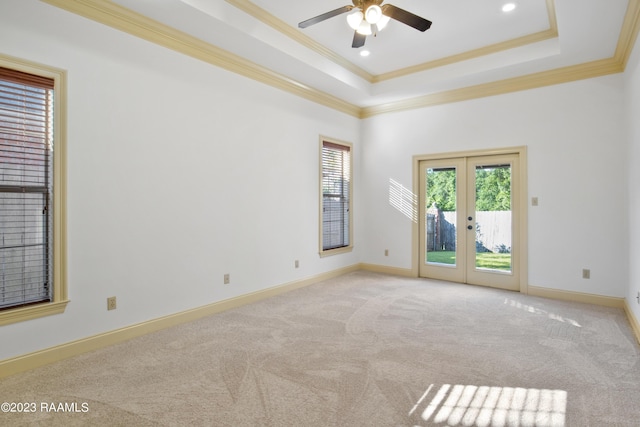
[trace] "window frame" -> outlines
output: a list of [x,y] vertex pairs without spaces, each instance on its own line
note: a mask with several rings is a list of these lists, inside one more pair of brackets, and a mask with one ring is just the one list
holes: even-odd
[[[334,255],[350,252],[353,250],[353,144],[324,136],[320,136],[319,141],[319,253],[320,257],[324,257]],[[323,158],[323,151],[326,144],[343,147],[349,153],[348,178],[348,195],[349,193],[348,202],[348,244],[344,246],[335,248],[325,249],[323,240],[324,230],[324,199],[323,176],[324,171]]]
[[67,89],[66,80],[66,71],[29,61],[0,54],[0,66],[22,72],[53,79],[54,83],[53,106],[54,104],[53,131],[54,148],[53,153],[53,196],[51,201],[53,210],[51,223],[53,228],[53,242],[51,255],[53,259],[51,276],[52,288],[52,301],[0,310],[0,326],[29,320],[51,315],[63,313],[69,301],[68,296],[66,260],[66,179],[66,93]]

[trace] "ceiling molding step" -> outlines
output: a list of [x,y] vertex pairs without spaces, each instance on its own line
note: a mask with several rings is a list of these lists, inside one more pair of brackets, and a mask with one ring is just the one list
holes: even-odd
[[515,39],[509,40],[436,60],[377,75],[371,74],[330,50],[283,21],[248,0],[224,0],[228,3],[250,15],[317,53],[325,57],[356,75],[371,83],[376,83],[443,66],[472,59],[494,53],[519,47],[557,37],[558,33],[555,6],[555,0],[546,0],[549,23],[549,28],[543,31],[523,36]]
[[40,0],[48,4],[119,30],[159,45],[266,84],[286,91],[306,99],[356,117],[360,116],[360,107],[356,106],[334,96],[313,88],[247,60],[237,55],[170,27],[109,1],[101,0]]
[[640,29],[640,0],[629,0],[615,53],[615,58],[623,64],[623,68],[626,68],[627,63],[632,51]]
[[[381,114],[431,106],[491,96],[623,72],[636,40],[640,26],[640,0],[630,0],[614,57],[606,59],[483,84],[430,94],[396,102],[367,107],[361,107],[294,80],[218,47],[151,19],[107,0],[41,0],[41,1],[162,46],[263,83],[355,117],[366,118]],[[556,37],[554,0],[547,0],[552,29],[521,38],[528,39]],[[254,12],[258,9],[252,9],[248,0],[225,0],[232,4],[242,4]],[[515,47],[520,38],[483,49],[496,49],[498,45]],[[289,26],[281,21],[280,25]]]
[[428,62],[382,74],[374,76],[374,83],[380,82],[405,76],[411,74],[421,72],[440,67],[485,56],[503,51],[558,37],[557,29],[547,29],[547,30],[498,43],[488,46]]
[[570,66],[503,80],[486,83],[468,87],[435,93],[402,101],[362,108],[360,118],[367,118],[377,115],[444,104],[492,96],[531,89],[612,74],[623,72],[622,63],[612,58],[592,62]]
[[558,31],[554,0],[546,0],[549,23],[549,28],[545,30],[480,48],[439,59],[374,76],[372,82],[376,83],[405,76],[411,74],[420,72],[456,63],[473,59],[507,50],[512,49],[558,37]]
[[557,37],[558,32],[557,21],[557,19],[555,5],[555,0],[546,0],[546,1],[548,16],[550,27],[549,29],[555,32]]
[[375,76],[342,57],[336,53],[317,42],[310,37],[302,33],[295,28],[251,2],[247,0],[225,0],[226,2],[250,15],[295,41],[323,56],[345,69],[371,83],[374,81]]

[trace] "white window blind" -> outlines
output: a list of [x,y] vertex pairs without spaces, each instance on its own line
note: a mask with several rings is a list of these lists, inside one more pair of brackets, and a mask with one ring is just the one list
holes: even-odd
[[52,164],[53,148],[53,79],[33,75],[0,67],[0,310],[52,300],[51,270],[52,238],[52,221],[50,204],[53,186]]
[[322,145],[322,250],[329,250],[350,246],[350,221],[351,155],[350,146],[324,141]]

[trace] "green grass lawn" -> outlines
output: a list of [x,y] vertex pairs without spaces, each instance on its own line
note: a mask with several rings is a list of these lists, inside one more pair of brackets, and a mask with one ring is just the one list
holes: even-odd
[[[511,271],[511,254],[507,253],[494,253],[489,252],[485,253],[476,253],[476,266],[479,268],[494,269],[498,270]],[[455,252],[451,251],[435,251],[437,252],[430,251],[427,255],[427,261],[432,263],[455,264]]]

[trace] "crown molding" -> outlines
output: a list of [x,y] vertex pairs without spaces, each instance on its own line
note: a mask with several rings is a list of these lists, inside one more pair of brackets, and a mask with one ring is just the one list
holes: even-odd
[[322,45],[300,31],[251,2],[247,0],[225,0],[226,2],[252,16],[260,21],[299,43],[321,55],[327,58],[341,67],[371,83],[375,80],[375,76],[342,57],[336,53]]
[[640,0],[629,0],[627,9],[614,55],[610,58],[554,69],[513,78],[421,96],[397,102],[362,108],[360,118],[366,118],[381,114],[421,108],[443,104],[503,94],[603,76],[623,72],[633,49],[640,27]]
[[616,61],[622,64],[623,69],[625,69],[630,56],[633,50],[640,28],[640,0],[629,0],[627,9],[614,55]]
[[558,35],[557,30],[549,29],[544,31],[524,36],[514,39],[487,46],[477,49],[446,57],[409,67],[378,75],[374,76],[373,83],[376,83],[401,77],[416,73],[473,59],[484,56],[519,47],[557,37]]
[[301,97],[356,117],[360,115],[360,107],[287,77],[243,58],[235,54],[165,25],[107,0],[41,0],[41,1],[127,33],[222,68],[291,93]]
[[367,118],[377,115],[444,104],[504,94],[547,86],[622,72],[623,68],[619,62],[611,58],[541,72],[457,89],[430,94],[397,102],[362,108],[360,118]]
[[263,23],[275,29],[290,38],[332,61],[336,64],[371,83],[376,83],[405,76],[443,66],[476,58],[503,51],[554,38],[558,36],[557,23],[555,8],[555,0],[546,0],[546,4],[549,26],[547,30],[513,39],[443,58],[377,75],[372,74],[350,62],[317,42],[283,21],[248,0],[224,0],[228,3],[252,16]]
[[[628,6],[614,56],[610,58],[477,85],[420,96],[396,102],[366,107],[360,107],[282,75],[225,50],[144,16],[107,0],[41,0],[41,1],[192,57],[263,83],[355,117],[365,118],[388,113],[480,98],[623,72],[633,48],[640,28],[640,0],[629,0]],[[554,0],[547,0],[551,29],[532,35],[480,49],[485,54],[522,45],[524,38],[530,43],[557,35]],[[298,37],[302,34],[275,17],[269,18],[260,17],[285,30],[290,31]],[[234,5],[240,5],[253,13],[261,14],[261,10],[246,0],[225,0]],[[475,52],[460,54],[469,60]]]
[[405,76],[411,74],[428,70],[492,54],[558,37],[557,23],[554,0],[546,0],[549,28],[543,31],[508,40],[491,45],[428,62],[374,76],[372,82],[375,83]]

